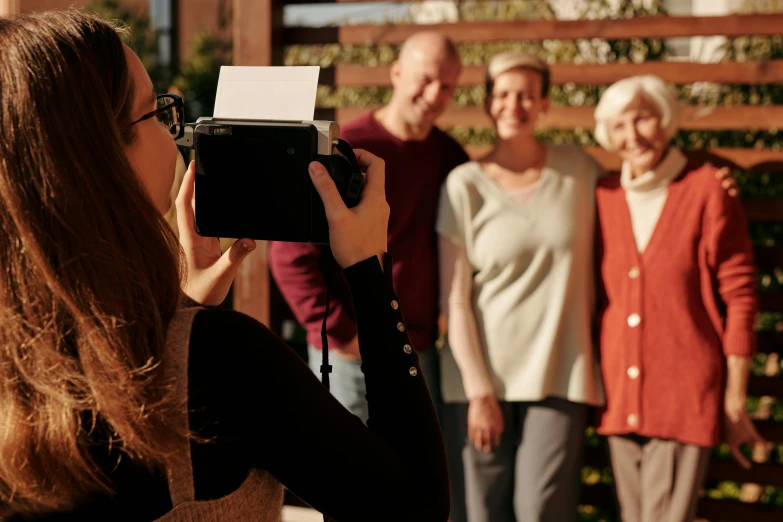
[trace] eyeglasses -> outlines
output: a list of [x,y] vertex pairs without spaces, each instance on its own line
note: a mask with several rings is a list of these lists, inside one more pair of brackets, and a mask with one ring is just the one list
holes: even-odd
[[180,96],[173,94],[161,94],[156,97],[157,108],[153,111],[144,115],[130,124],[133,125],[142,121],[155,117],[162,123],[168,127],[169,131],[175,140],[181,138],[184,133],[184,102]]

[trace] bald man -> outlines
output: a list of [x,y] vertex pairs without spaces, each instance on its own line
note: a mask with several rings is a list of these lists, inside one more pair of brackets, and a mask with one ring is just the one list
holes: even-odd
[[[403,307],[405,327],[419,356],[423,374],[407,378],[425,378],[437,407],[440,400],[438,356],[434,346],[438,332],[438,285],[436,241],[434,226],[440,186],[449,171],[469,159],[459,144],[435,126],[435,121],[447,107],[452,97],[461,68],[457,50],[451,41],[436,32],[420,32],[406,40],[390,70],[394,92],[389,104],[342,127],[341,135],[352,147],[365,149],[383,158],[386,163],[386,192],[391,211],[388,235],[388,248],[393,260],[393,283]],[[333,370],[330,379],[332,393],[345,407],[366,422],[368,417],[365,383],[361,365],[355,321],[349,294],[340,269],[332,259],[329,249],[307,244],[273,243],[270,247],[270,264],[273,277],[297,319],[307,330],[310,365],[316,374],[320,374],[321,356],[321,326],[325,309],[327,281],[330,289],[331,302],[327,324],[327,333]],[[408,352],[412,348],[401,343],[398,349]]]

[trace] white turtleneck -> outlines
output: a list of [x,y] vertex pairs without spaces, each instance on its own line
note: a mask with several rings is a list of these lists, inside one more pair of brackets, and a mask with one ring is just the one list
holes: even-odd
[[625,191],[630,214],[633,232],[635,238],[637,249],[640,253],[644,251],[652,235],[668,195],[668,187],[670,182],[681,173],[687,164],[687,159],[679,149],[671,147],[664,157],[654,169],[632,178],[630,165],[627,161],[623,162],[621,173],[621,184]]

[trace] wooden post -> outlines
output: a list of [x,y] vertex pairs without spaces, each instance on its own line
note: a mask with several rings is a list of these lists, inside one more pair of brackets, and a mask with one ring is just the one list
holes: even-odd
[[235,65],[252,65],[259,66],[282,65],[282,55],[283,3],[279,0],[234,0],[233,8],[233,27],[234,43],[233,52]]
[[19,0],[0,0],[0,16],[6,16],[11,15],[18,14],[20,10],[20,4]]
[[[233,60],[235,65],[246,65],[265,66],[282,64],[282,50],[283,4],[280,0],[233,0]],[[270,285],[268,261],[268,242],[258,241],[257,249],[243,262],[235,280],[233,290],[233,308],[254,318],[266,325],[270,326]]]

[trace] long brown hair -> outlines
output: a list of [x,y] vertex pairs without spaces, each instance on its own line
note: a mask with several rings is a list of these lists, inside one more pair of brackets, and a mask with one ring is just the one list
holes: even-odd
[[173,407],[159,368],[168,325],[178,305],[180,269],[176,238],[150,200],[126,158],[123,147],[134,139],[130,121],[134,95],[119,30],[85,12],[72,10],[0,19],[0,310],[0,515],[67,510],[92,492],[111,489],[111,482],[91,457],[97,439],[157,469],[171,462],[184,436],[165,422]]

